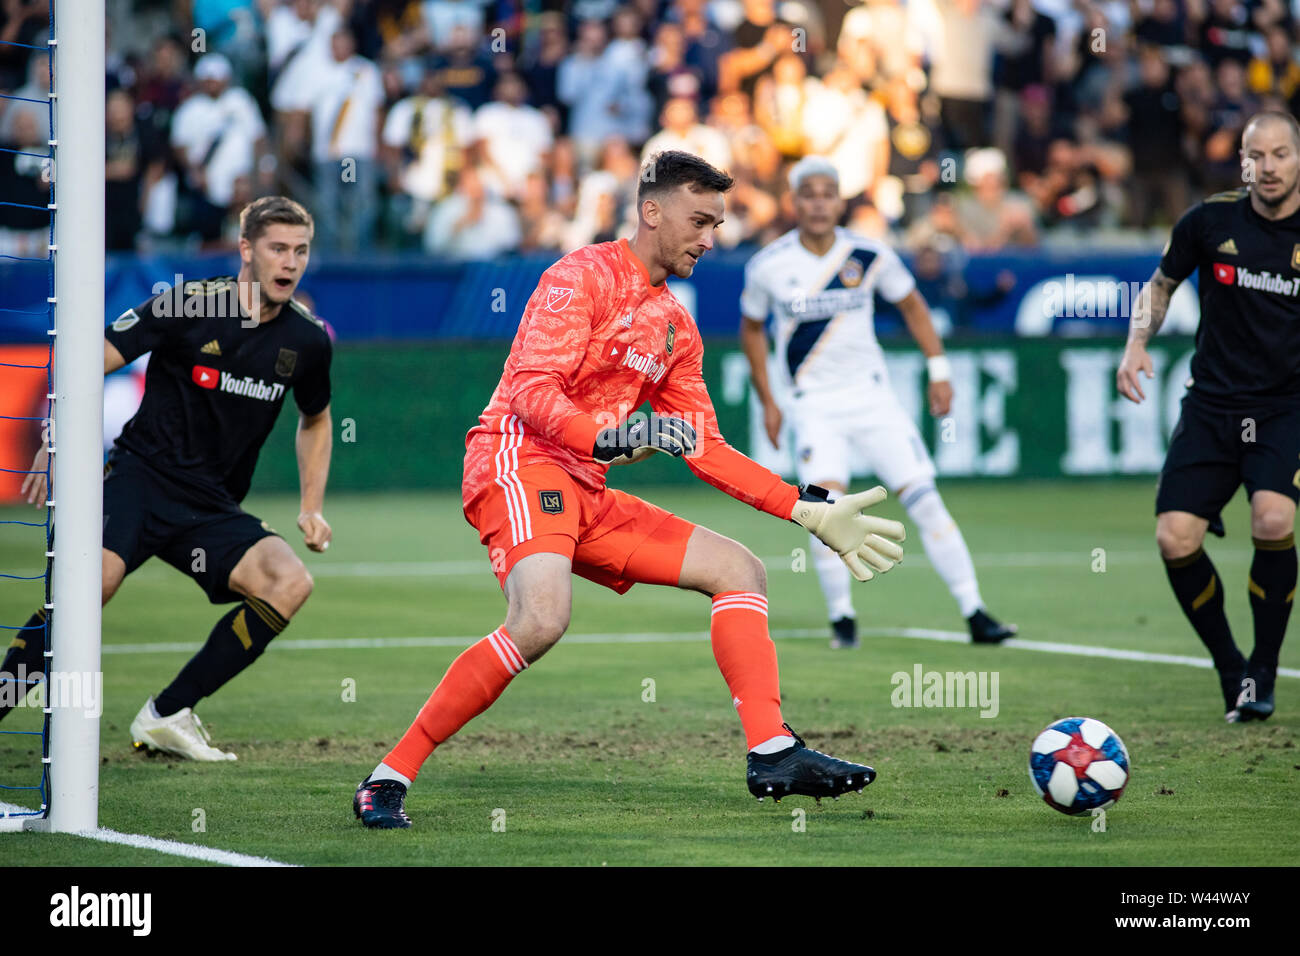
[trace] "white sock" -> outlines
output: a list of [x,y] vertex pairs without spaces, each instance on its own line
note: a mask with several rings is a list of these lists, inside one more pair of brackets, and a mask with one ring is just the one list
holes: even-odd
[[983,606],[975,571],[970,554],[961,532],[949,513],[933,483],[928,481],[909,489],[900,500],[919,529],[927,556],[957,602],[962,618],[967,618]]
[[370,782],[377,782],[385,780],[393,780],[401,783],[409,788],[412,784],[412,780],[390,767],[385,763],[381,762],[372,773],[370,776]]
[[750,753],[763,754],[769,754],[778,752],[789,748],[795,745],[796,741],[792,736],[787,736],[783,735],[770,738],[751,749]]
[[834,621],[844,617],[855,618],[851,595],[851,577],[848,568],[837,554],[815,536],[810,535],[810,548],[813,561],[828,608],[829,620]]

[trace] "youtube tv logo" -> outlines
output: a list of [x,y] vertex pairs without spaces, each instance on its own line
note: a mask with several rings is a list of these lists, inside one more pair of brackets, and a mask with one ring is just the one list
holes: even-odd
[[199,365],[195,365],[192,371],[192,379],[195,384],[206,389],[214,389],[218,386],[220,377],[219,372],[212,368]]
[[1226,285],[1234,285],[1236,278],[1236,270],[1233,265],[1221,263],[1213,263],[1213,274],[1215,279],[1219,282]]

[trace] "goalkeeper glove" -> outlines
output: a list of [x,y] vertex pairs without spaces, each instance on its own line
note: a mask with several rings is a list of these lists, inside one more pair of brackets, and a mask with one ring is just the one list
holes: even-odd
[[677,457],[690,454],[694,451],[697,436],[694,428],[683,419],[652,414],[648,418],[640,420],[630,426],[604,429],[598,434],[593,451],[593,458],[597,461],[612,464],[626,464],[648,457],[651,452],[658,451]]
[[844,496],[832,502],[828,500],[828,491],[816,485],[799,486],[800,497],[794,506],[790,520],[800,525],[822,541],[839,555],[856,579],[864,582],[872,579],[874,571],[884,573],[903,559],[903,549],[897,544],[905,539],[905,529],[901,522],[859,514],[862,510],[883,501],[888,495],[881,485],[867,491]]

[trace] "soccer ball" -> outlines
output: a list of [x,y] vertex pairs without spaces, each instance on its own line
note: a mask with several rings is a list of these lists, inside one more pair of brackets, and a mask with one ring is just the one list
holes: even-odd
[[1110,807],[1120,798],[1129,779],[1129,757],[1123,742],[1107,725],[1093,718],[1071,717],[1053,722],[1036,737],[1031,748],[1029,771],[1034,787],[1048,805],[1065,814],[1076,815],[1088,814],[1094,809]]

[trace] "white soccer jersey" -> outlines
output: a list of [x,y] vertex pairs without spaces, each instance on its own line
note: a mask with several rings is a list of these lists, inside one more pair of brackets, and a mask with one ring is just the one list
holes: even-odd
[[746,265],[744,287],[740,302],[742,315],[751,319],[773,319],[770,332],[775,347],[774,364],[782,380],[774,383],[784,392],[809,393],[837,391],[864,385],[889,387],[884,356],[874,333],[874,296],[877,292],[887,301],[898,302],[915,289],[915,279],[887,244],[837,227],[835,242],[825,256],[817,256],[800,243],[797,229],[785,234],[754,255]]

